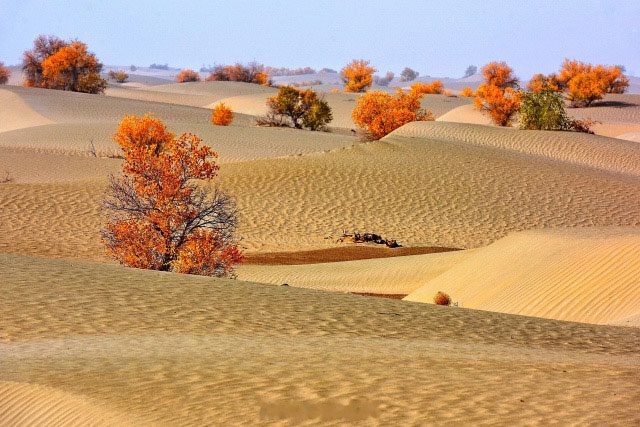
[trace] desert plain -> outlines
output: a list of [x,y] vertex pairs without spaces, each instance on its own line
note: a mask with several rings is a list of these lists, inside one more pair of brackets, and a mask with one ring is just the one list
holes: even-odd
[[[314,425],[521,424],[634,425],[640,423],[640,108],[640,94],[611,95],[588,109],[567,109],[571,116],[596,120],[595,135],[570,132],[533,131],[496,127],[463,96],[426,95],[421,103],[435,114],[436,121],[409,123],[378,141],[363,142],[355,135],[351,112],[358,94],[330,93],[331,84],[319,85],[335,116],[327,133],[255,126],[255,118],[266,113],[265,100],[278,89],[237,82],[180,83],[142,75],[125,84],[111,84],[102,96],[8,85],[0,87],[0,175],[0,249],[0,424],[5,425]],[[220,172],[215,183],[238,202],[240,244],[246,256],[234,279],[218,279],[121,267],[106,255],[99,235],[105,219],[99,207],[110,175],[119,173],[118,146],[110,139],[123,115],[153,112],[174,132],[194,132],[219,154]],[[398,240],[403,248],[392,249],[338,242],[343,231],[375,232]],[[236,117],[229,127],[210,125],[211,108],[221,101],[232,108]],[[456,306],[444,307],[431,304],[436,291],[448,292]]]

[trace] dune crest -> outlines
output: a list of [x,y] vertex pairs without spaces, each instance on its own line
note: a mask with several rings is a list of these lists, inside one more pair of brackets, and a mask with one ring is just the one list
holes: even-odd
[[0,108],[0,133],[15,130],[55,123],[42,115],[37,112],[26,103],[16,94],[8,90],[0,89],[0,104],[3,108]]

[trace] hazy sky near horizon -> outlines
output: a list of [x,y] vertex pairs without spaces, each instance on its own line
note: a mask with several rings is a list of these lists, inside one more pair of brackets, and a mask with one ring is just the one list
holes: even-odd
[[0,60],[8,64],[19,64],[23,50],[31,48],[33,39],[39,34],[51,34],[67,39],[76,38],[85,41],[102,62],[108,65],[130,65],[147,66],[154,62],[182,68],[256,60],[267,65],[292,67],[339,68],[354,58],[368,59],[382,74],[389,69],[397,73],[406,65],[425,75],[458,77],[470,63],[480,66],[492,60],[506,60],[522,76],[557,70],[565,56],[596,63],[625,65],[630,74],[640,75],[640,0],[494,0],[388,1],[332,0],[308,2],[288,0],[254,1],[247,0],[221,1],[192,0],[185,2],[155,0],[63,1],[0,0]]

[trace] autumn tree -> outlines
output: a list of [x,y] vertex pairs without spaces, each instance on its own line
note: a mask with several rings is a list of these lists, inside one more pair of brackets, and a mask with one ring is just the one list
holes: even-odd
[[574,60],[565,59],[558,77],[559,87],[568,92],[568,98],[574,107],[587,106],[591,105],[595,101],[603,98],[604,94],[609,93],[613,93],[620,94],[625,92],[629,85],[629,80],[623,73],[623,69],[619,66],[608,66],[598,65],[594,66],[590,64]]
[[176,81],[179,83],[193,82],[197,82],[200,81],[200,77],[198,73],[193,70],[188,69],[186,70],[182,70],[176,77]]
[[420,96],[426,94],[443,94],[444,90],[444,86],[442,82],[438,80],[428,83],[415,82],[410,88],[410,92],[414,93],[415,95]]
[[110,70],[108,74],[109,78],[113,79],[114,80],[118,83],[123,83],[127,81],[129,77],[129,75],[123,70],[113,71],[115,70]]
[[459,95],[463,97],[472,97],[474,96],[474,92],[472,88],[470,87],[465,87],[460,91]]
[[405,67],[401,73],[400,82],[409,82],[414,80],[419,76],[418,72],[408,67]]
[[23,52],[22,70],[25,78],[24,85],[30,87],[42,87],[42,62],[62,48],[69,44],[61,39],[54,36],[49,36],[39,35],[34,41],[33,49]]
[[507,88],[517,89],[518,85],[518,80],[513,73],[513,70],[504,62],[491,62],[482,68],[482,72],[486,85],[490,85],[495,86],[503,90]]
[[78,92],[90,93],[94,94],[104,92],[106,85],[106,81],[99,76],[102,69],[102,65],[93,53],[88,52],[86,44],[78,41],[75,41],[70,44],[61,48],[45,59],[42,63],[42,73],[40,87]]
[[393,79],[394,79],[395,75],[393,72],[389,71],[385,74],[384,78],[377,75],[374,75],[374,83],[380,86],[384,86],[384,87],[388,86]]
[[533,76],[530,80],[527,85],[527,89],[532,92],[553,91],[560,91],[560,84],[556,75],[552,74],[545,76],[544,74],[538,73]]
[[379,139],[407,123],[414,121],[426,121],[434,119],[431,111],[421,109],[420,100],[421,96],[415,93],[406,93],[399,89],[395,95],[379,91],[368,92],[362,95],[357,99],[355,108],[352,112],[352,117],[355,123],[364,130],[373,139]]
[[269,77],[264,66],[256,62],[251,62],[246,65],[237,62],[235,65],[221,65],[215,66],[206,79],[206,81],[233,81],[258,84],[269,87],[270,83]]
[[347,92],[363,92],[373,84],[373,75],[377,70],[369,65],[371,61],[359,60],[354,60],[342,69],[340,74],[342,79],[345,84],[344,91]]
[[219,167],[215,162],[217,155],[212,149],[202,144],[201,139],[191,134],[184,134],[176,138],[159,119],[146,115],[141,118],[126,115],[113,138],[123,151],[122,175],[118,178],[112,177],[103,206],[109,214],[109,220],[102,233],[107,252],[119,262],[130,267],[219,277],[232,274],[234,266],[243,259],[235,241],[236,212],[232,199],[218,190],[210,190],[209,183],[216,177]]
[[465,71],[463,78],[466,78],[475,75],[477,72],[477,66],[473,65],[469,65]]
[[320,97],[311,89],[303,90],[290,86],[281,86],[277,94],[271,97],[267,101],[269,112],[267,116],[258,120],[258,124],[265,125],[284,125],[290,123],[293,127],[301,129],[305,127],[311,130],[321,130],[333,119],[331,109],[326,101]]
[[228,126],[233,120],[233,111],[229,108],[223,103],[221,102],[214,107],[212,111],[211,121],[214,125],[223,126]]
[[10,70],[3,64],[5,63],[0,62],[0,85],[3,85],[7,83],[11,74]]
[[483,84],[478,87],[474,104],[477,109],[488,112],[493,122],[500,126],[510,126],[515,115],[518,111],[522,94],[510,87],[503,89],[498,86]]

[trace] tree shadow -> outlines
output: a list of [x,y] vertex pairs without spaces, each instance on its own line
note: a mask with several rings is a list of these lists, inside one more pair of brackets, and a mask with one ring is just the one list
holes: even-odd
[[621,101],[606,100],[608,101],[599,101],[592,103],[591,107],[612,107],[621,108],[632,107],[636,107],[640,106],[640,104],[633,103]]

